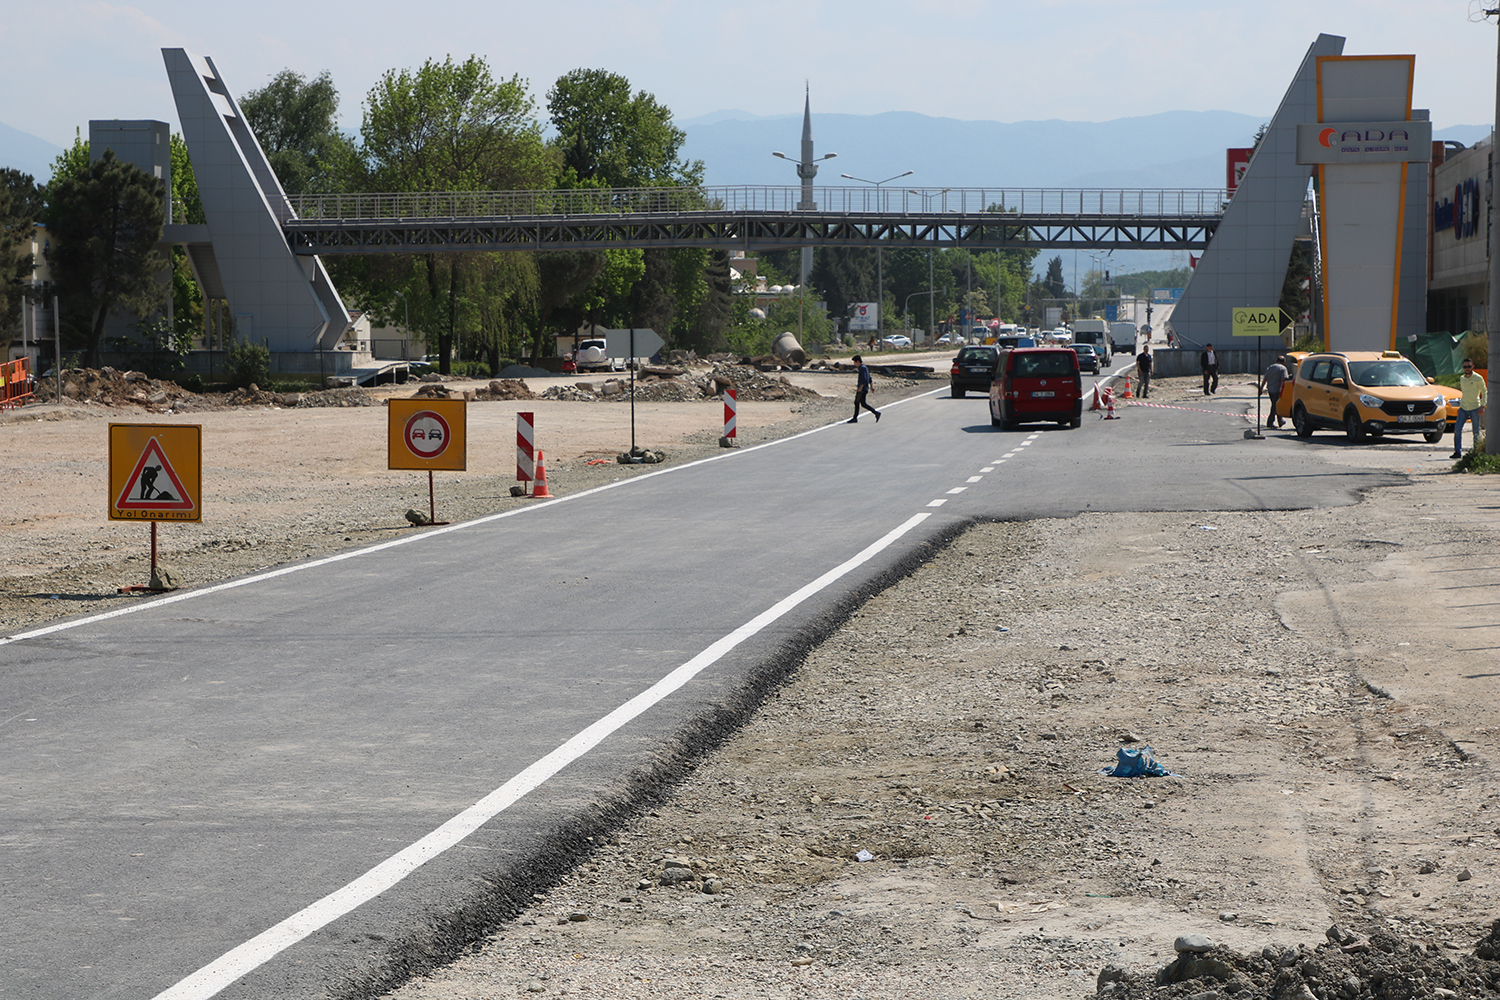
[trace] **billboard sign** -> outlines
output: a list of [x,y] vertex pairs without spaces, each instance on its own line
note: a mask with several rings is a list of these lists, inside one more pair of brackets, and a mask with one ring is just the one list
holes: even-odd
[[873,331],[879,329],[878,316],[878,304],[874,302],[857,302],[851,304],[851,311],[848,328],[852,331]]
[[1427,162],[1431,159],[1432,133],[1431,121],[1409,120],[1392,122],[1356,122],[1344,123],[1328,122],[1302,123],[1297,126],[1297,163],[1302,164],[1357,164]]
[[1233,195],[1248,168],[1251,157],[1253,153],[1253,148],[1228,148],[1226,152],[1226,189],[1229,194]]

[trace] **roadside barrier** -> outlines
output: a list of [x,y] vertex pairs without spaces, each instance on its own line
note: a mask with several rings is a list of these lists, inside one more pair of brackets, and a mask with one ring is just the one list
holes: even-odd
[[737,393],[735,389],[731,388],[725,390],[723,395],[724,407],[724,437],[728,439],[736,439],[737,405]]
[[33,398],[32,383],[30,371],[30,359],[24,357],[0,365],[0,410],[20,407]]
[[535,477],[534,416],[533,412],[517,412],[517,458],[516,477],[517,481],[524,483],[533,481]]

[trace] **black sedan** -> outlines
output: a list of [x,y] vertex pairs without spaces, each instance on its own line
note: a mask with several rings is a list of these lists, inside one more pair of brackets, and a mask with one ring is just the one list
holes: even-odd
[[952,398],[963,398],[968,390],[974,390],[988,396],[998,362],[998,348],[988,345],[978,346],[967,346],[961,349],[954,361],[950,373]]
[[1073,344],[1069,345],[1078,355],[1079,367],[1081,372],[1099,374],[1101,370],[1101,362],[1093,344]]

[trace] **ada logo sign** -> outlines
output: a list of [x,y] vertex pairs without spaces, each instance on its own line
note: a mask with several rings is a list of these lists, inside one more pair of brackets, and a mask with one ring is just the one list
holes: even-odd
[[1279,336],[1282,328],[1282,310],[1278,307],[1259,308],[1253,307],[1240,307],[1232,310],[1232,337],[1243,337]]
[[164,520],[201,521],[201,427],[197,425],[133,425],[111,424],[110,432],[110,518],[120,520]]
[[466,470],[466,444],[465,440],[466,408],[464,400],[403,399],[390,401],[388,405],[388,468],[395,469],[439,470],[460,471]]

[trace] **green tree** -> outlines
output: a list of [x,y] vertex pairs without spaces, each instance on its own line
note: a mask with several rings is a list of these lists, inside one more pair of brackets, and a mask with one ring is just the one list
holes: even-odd
[[729,256],[726,251],[703,251],[706,259],[699,271],[703,284],[703,293],[686,309],[686,314],[679,323],[681,330],[674,338],[676,346],[696,351],[700,355],[723,351],[727,346],[726,333],[730,324],[732,299]]
[[374,190],[394,192],[533,189],[548,186],[554,175],[525,82],[518,76],[497,82],[483,59],[473,55],[463,63],[427,61],[418,72],[389,70],[368,94],[361,133],[363,161]]
[[55,158],[51,177],[45,186],[46,200],[50,201],[53,189],[64,180],[70,178],[81,178],[87,175],[92,165],[89,142],[81,136],[81,130],[75,128],[75,142]]
[[1041,281],[1047,297],[1057,299],[1064,298],[1066,291],[1063,270],[1062,257],[1058,256],[1051,259],[1048,264],[1045,276]]
[[[518,77],[496,81],[483,59],[473,56],[461,63],[428,61],[417,72],[389,70],[367,96],[359,150],[344,162],[343,182],[355,189],[403,192],[528,189],[548,186],[555,175],[525,83]],[[406,262],[390,261],[352,273],[369,301],[389,302],[398,288],[409,297],[413,327],[438,345],[441,371],[447,374],[460,325],[482,323],[474,291],[488,282],[521,282],[520,288],[490,288],[485,292],[519,302],[535,284],[535,274],[523,276],[515,267],[496,268],[461,254],[427,255]],[[535,261],[529,254],[517,260],[534,271]]]
[[337,164],[346,161],[349,142],[337,129],[338,93],[326,69],[312,81],[288,69],[280,72],[263,88],[248,92],[239,102],[247,124],[255,135],[282,187],[289,195],[337,190]]
[[497,377],[505,359],[513,359],[528,351],[528,322],[537,312],[540,281],[536,267],[526,256],[514,253],[474,254],[470,277],[475,280],[471,292],[477,322],[464,347],[464,353],[483,357],[488,364],[491,378]]
[[601,69],[577,69],[558,79],[546,97],[551,123],[557,134],[554,144],[561,152],[564,168],[583,182],[597,181],[608,187],[630,188],[670,185],[701,185],[703,162],[678,159],[686,134],[673,124],[671,111],[644,90],[632,95],[628,79]]
[[815,257],[809,281],[821,293],[830,314],[837,317],[847,316],[852,302],[875,301],[876,269],[876,251],[862,247],[826,247],[819,250]]
[[[173,320],[170,334],[175,345],[190,344],[194,336],[204,330],[206,309],[203,293],[193,273],[185,246],[173,245],[172,250],[172,278]],[[186,143],[180,134],[172,133],[170,141],[173,222],[180,224],[204,224],[206,220]]]
[[[44,206],[42,189],[31,176],[7,167],[0,171],[0,246],[12,248],[12,252],[29,241],[33,225],[41,216]],[[19,327],[22,301],[26,282],[34,269],[33,255],[28,252],[8,262],[0,272],[0,329],[8,331]]]
[[122,308],[143,319],[164,302],[165,290],[158,277],[168,264],[156,249],[162,238],[164,215],[164,183],[107,151],[82,177],[65,177],[52,188],[45,217],[52,239],[49,260],[71,337],[85,350],[87,364],[95,367],[106,321],[111,312]]

